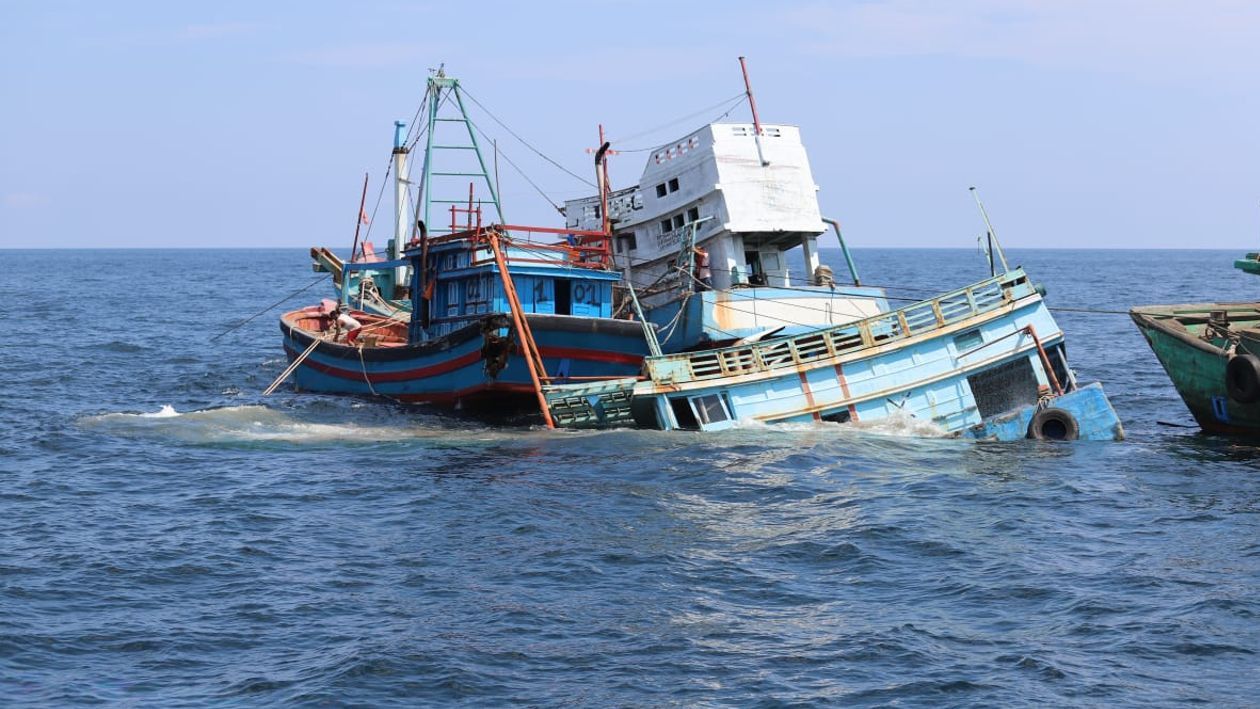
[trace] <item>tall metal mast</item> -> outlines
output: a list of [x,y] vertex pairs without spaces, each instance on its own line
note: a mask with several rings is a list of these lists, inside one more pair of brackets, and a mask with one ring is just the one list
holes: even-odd
[[[469,199],[454,190],[446,192],[437,189],[434,178],[461,178],[458,183],[462,187],[469,178],[482,182],[495,209],[498,223],[504,222],[497,187],[480,150],[474,125],[469,118],[463,102],[458,79],[447,77],[440,67],[428,80],[427,137],[420,186],[424,222],[430,234],[450,232],[449,225],[441,225],[433,223],[431,205],[466,205]],[[445,151],[472,151],[476,158],[477,171],[466,167],[464,171],[434,171],[434,151]],[[434,142],[439,125],[444,123],[462,123],[466,131],[468,143],[459,142],[458,132],[451,136],[454,142],[448,143]],[[447,104],[453,105],[458,111],[448,111],[449,115],[442,115],[442,108]]]
[[997,254],[1002,265],[1003,273],[1009,272],[1009,267],[1005,256],[999,241],[975,187],[973,186],[968,189],[972,192],[986,226],[993,249]]
[[[404,129],[407,125],[400,121],[395,121],[393,157],[395,180],[395,211],[393,247],[390,257],[396,260],[402,258],[410,230],[410,211],[408,207],[408,150],[406,143]],[[406,283],[407,267],[396,267],[394,285],[402,285]]]

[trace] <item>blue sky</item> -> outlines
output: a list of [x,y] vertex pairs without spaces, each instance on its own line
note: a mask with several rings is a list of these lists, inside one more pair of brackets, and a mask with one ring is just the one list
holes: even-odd
[[[747,55],[762,120],[801,125],[825,213],[839,218],[856,246],[972,247],[982,227],[966,187],[977,184],[1006,246],[1260,248],[1260,3],[1231,0],[1184,1],[873,0],[858,2],[586,2],[532,3],[313,2],[117,3],[0,0],[0,247],[348,246],[363,174],[370,170],[374,197],[388,156],[393,119],[410,119],[421,97],[428,68],[441,64],[512,129],[577,173],[588,174],[596,124],[603,121],[615,143],[733,96],[743,88],[736,56]],[[582,183],[538,159],[486,119],[473,114],[510,156],[556,201],[590,192]],[[513,220],[558,225],[559,217],[527,184],[503,168],[504,209]],[[638,179],[644,154],[625,153],[610,165],[615,187]],[[678,137],[704,117],[617,144],[637,149]],[[389,221],[382,210],[376,238],[381,243]],[[730,118],[749,120],[744,107]]]

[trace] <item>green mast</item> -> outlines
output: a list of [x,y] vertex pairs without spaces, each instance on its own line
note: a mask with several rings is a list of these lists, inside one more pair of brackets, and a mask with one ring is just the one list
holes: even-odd
[[[504,221],[496,186],[488,171],[478,143],[475,126],[469,118],[462,97],[459,80],[445,75],[441,66],[428,80],[427,136],[420,185],[424,222],[430,233],[447,233],[451,231],[444,219],[440,227],[433,222],[432,205],[447,205],[468,206],[469,198],[462,188],[471,180],[475,192],[479,181],[484,184],[485,194],[489,194],[498,223]],[[433,171],[433,152],[438,150],[458,152],[471,150],[477,160],[475,166],[465,158],[462,168],[445,171]],[[440,125],[462,123],[465,131],[453,131],[451,138],[454,142],[448,143],[434,142]],[[460,142],[466,130],[468,143]],[[457,110],[442,111],[449,104]],[[441,186],[434,183],[435,178],[439,179]]]

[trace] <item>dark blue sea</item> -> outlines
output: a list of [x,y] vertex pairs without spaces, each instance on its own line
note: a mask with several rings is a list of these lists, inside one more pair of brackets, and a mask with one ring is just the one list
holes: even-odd
[[[1199,434],[1131,320],[1115,313],[1058,312],[1079,379],[1103,381],[1130,435],[1126,443],[973,443],[919,436],[915,426],[747,428],[721,433],[549,432],[525,423],[502,427],[382,402],[262,389],[284,368],[275,309],[220,338],[212,337],[314,280],[304,250],[0,251],[0,641],[0,706],[503,706],[1255,706],[1260,699],[1260,447]],[[1047,290],[1052,307],[1118,311],[1136,304],[1256,298],[1260,282],[1230,268],[1235,251],[1011,251]],[[972,250],[858,250],[863,279],[907,298],[980,280],[988,271]],[[285,304],[295,308],[329,294],[321,283]]]

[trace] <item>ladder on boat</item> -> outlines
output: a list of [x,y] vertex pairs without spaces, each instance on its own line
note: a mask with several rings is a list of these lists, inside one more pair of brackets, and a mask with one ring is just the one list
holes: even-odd
[[[431,205],[440,205],[439,209],[458,206],[472,209],[471,198],[472,186],[478,182],[483,183],[495,209],[496,222],[504,222],[497,187],[488,170],[477,139],[477,128],[467,114],[458,79],[446,76],[440,68],[428,81],[426,144],[419,188],[423,209],[423,219],[431,234],[451,233],[459,227],[433,229]],[[463,155],[463,159],[450,160],[454,168],[438,171],[433,170],[433,151],[451,152],[453,157]],[[443,139],[451,142],[434,142],[439,126],[448,126],[456,130],[443,130]],[[469,197],[462,198],[462,186],[469,182]],[[441,111],[446,104],[453,104],[456,110]],[[452,186],[453,180],[461,186],[458,193]],[[463,132],[454,124],[462,124]],[[474,160],[466,157],[470,151]]]

